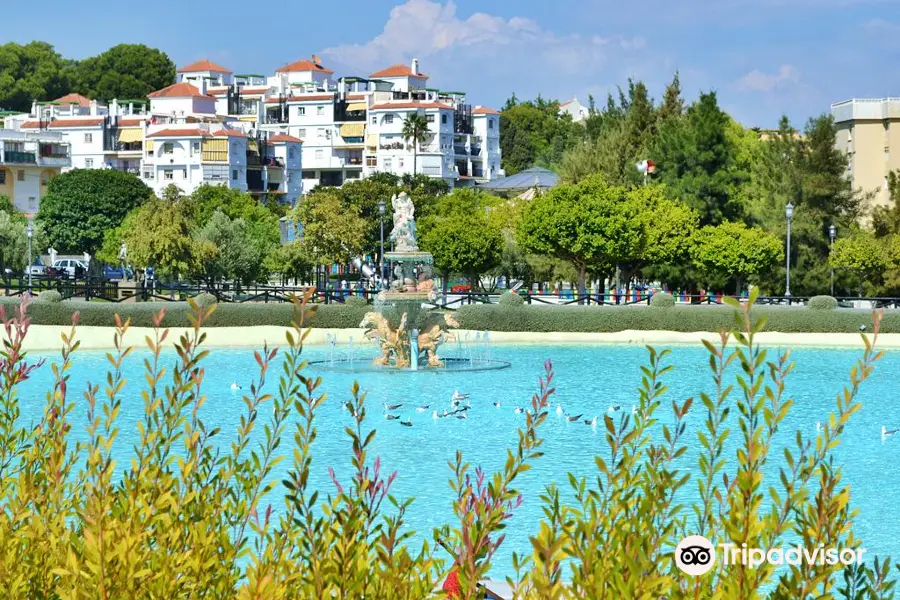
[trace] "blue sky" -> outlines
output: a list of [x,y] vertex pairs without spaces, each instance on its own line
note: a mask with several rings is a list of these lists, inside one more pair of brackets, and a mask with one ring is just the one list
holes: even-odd
[[4,9],[7,36],[20,43],[38,39],[50,42],[65,56],[83,58],[121,42],[144,43],[165,50],[178,65],[206,56],[237,72],[271,73],[278,66],[316,53],[339,74],[365,75],[379,68],[417,57],[433,88],[467,90],[471,102],[498,108],[513,91],[521,98],[578,98],[586,103],[589,93],[602,100],[630,77],[645,80],[656,98],[678,68],[685,95],[691,100],[702,90],[716,89],[723,107],[747,126],[774,127],[782,113],[798,123],[828,110],[831,102],[856,97],[900,96],[900,0],[650,0],[623,2],[608,0],[481,0],[407,0],[403,2],[379,0],[298,0],[276,3],[221,0],[213,3],[190,0],[158,0],[131,8],[119,1],[95,0],[89,5],[60,0],[46,0],[40,5],[43,18],[35,18],[34,5],[17,1]]

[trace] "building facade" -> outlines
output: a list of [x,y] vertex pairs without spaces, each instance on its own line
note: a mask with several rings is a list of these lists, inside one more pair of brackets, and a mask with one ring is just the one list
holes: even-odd
[[900,170],[900,97],[879,99],[855,99],[833,104],[831,111],[837,127],[837,147],[847,153],[849,159],[847,174],[855,189],[875,193],[873,205],[886,205],[890,202],[887,181],[888,173],[894,170]]
[[17,210],[31,217],[36,214],[40,200],[45,194],[50,181],[64,169],[70,168],[71,162],[70,146],[59,132],[31,132],[0,129],[0,195],[5,195],[10,199]]
[[[421,174],[445,180],[451,186],[490,181],[502,176],[499,138],[500,122],[497,110],[467,104],[465,94],[426,87],[429,79],[415,58],[409,65],[394,65],[363,77],[338,77],[314,56],[279,67],[273,75],[238,75],[206,59],[178,69],[175,83],[149,95],[149,104],[113,100],[108,106],[73,93],[49,103],[35,103],[30,114],[5,116],[6,125],[19,131],[58,134],[70,150],[68,168],[112,168],[134,173],[159,193],[172,183],[188,194],[202,184],[223,185],[293,205],[302,194],[320,185],[335,186],[376,173]],[[413,114],[423,115],[429,127],[424,140],[415,146],[402,135],[404,120]]]

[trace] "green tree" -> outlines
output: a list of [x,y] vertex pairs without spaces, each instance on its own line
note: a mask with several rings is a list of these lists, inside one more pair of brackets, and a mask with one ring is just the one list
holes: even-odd
[[872,223],[876,236],[881,237],[888,235],[900,233],[900,170],[896,170],[888,173],[889,204],[874,207],[872,213]]
[[[27,223],[24,217],[13,212],[0,209],[0,276],[8,281],[7,268],[13,272],[22,272],[28,263],[28,242],[26,232]],[[33,231],[32,246],[33,258],[40,254],[46,243],[46,238],[41,228],[38,224]]]
[[33,100],[43,101],[55,99],[70,91],[71,80],[70,65],[54,49],[52,45],[42,42],[35,41],[22,45],[12,42],[0,45],[0,108],[25,112],[30,111]]
[[708,278],[708,283],[716,283],[723,278],[734,280],[736,293],[740,295],[745,281],[749,279],[755,281],[758,276],[778,264],[784,257],[782,243],[780,239],[760,229],[748,227],[742,223],[725,222],[715,226],[704,226],[696,235],[696,242],[691,249],[691,255],[695,264]]
[[267,274],[263,264],[269,250],[255,243],[251,236],[250,225],[242,218],[231,218],[221,211],[216,211],[206,223],[194,231],[193,236],[194,243],[199,245],[203,254],[203,260],[193,261],[197,276],[211,286],[222,280],[237,280],[247,284],[264,279]]
[[682,118],[684,111],[684,101],[681,95],[680,74],[676,71],[672,81],[667,86],[663,94],[662,101],[657,110],[656,116],[658,124],[671,120]]
[[595,176],[575,185],[561,185],[534,199],[524,207],[517,229],[517,236],[521,249],[528,253],[548,255],[571,263],[577,273],[578,291],[583,296],[588,272],[600,272],[611,269],[616,263],[628,260],[638,255],[642,240],[642,227],[633,203],[625,202],[626,188],[607,185],[601,176]]
[[367,224],[359,214],[359,209],[350,205],[344,201],[340,190],[330,188],[319,193],[306,196],[296,206],[293,218],[302,225],[304,243],[313,250],[319,264],[349,263],[352,258],[359,255],[364,249]]
[[743,219],[745,212],[736,190],[747,178],[746,174],[738,169],[735,160],[735,149],[727,137],[728,116],[720,109],[714,92],[702,94],[698,101],[689,108],[685,119],[671,119],[661,124],[652,157],[657,164],[660,171],[659,179],[669,187],[676,196],[697,212],[703,225],[719,223],[728,220],[735,221]]
[[127,244],[129,260],[136,268],[143,269],[153,267],[159,275],[177,278],[193,271],[198,257],[204,258],[210,255],[205,255],[196,248],[191,233],[193,222],[188,204],[180,200],[153,198],[129,214],[122,224],[120,239]]
[[413,174],[417,174],[417,156],[419,146],[427,140],[430,132],[425,116],[417,113],[411,113],[404,119],[402,127],[401,135],[406,142],[412,145],[413,151]]
[[858,279],[858,295],[862,297],[864,283],[875,284],[880,273],[890,266],[889,253],[885,243],[868,232],[859,232],[852,236],[838,239],[835,243],[828,262],[832,267],[849,271]]
[[36,221],[42,225],[48,237],[48,242],[61,253],[96,253],[102,246],[106,232],[119,226],[130,210],[143,204],[153,197],[153,191],[134,175],[111,169],[86,170],[76,169],[53,178],[48,185],[46,196],[41,200]]
[[565,151],[584,136],[584,128],[573,122],[568,114],[559,114],[559,103],[555,101],[547,101],[538,96],[537,100],[518,103],[509,101],[501,113],[500,144],[503,157],[503,168],[511,175],[537,164],[549,166],[559,163]]
[[629,283],[632,276],[646,265],[674,265],[689,257],[698,225],[698,215],[682,203],[668,199],[662,186],[651,185],[632,189],[626,195],[626,201],[632,205],[632,212],[640,222],[642,239],[638,253],[628,261],[626,273]]
[[269,272],[280,274],[284,280],[293,280],[294,282],[311,280],[311,274],[315,266],[315,260],[303,240],[296,240],[286,244],[280,245],[271,251],[266,258],[266,267]]
[[75,69],[76,89],[81,93],[89,97],[108,102],[114,99],[144,99],[149,93],[167,86],[175,81],[175,65],[164,52],[141,44],[119,44],[96,56],[80,61]]

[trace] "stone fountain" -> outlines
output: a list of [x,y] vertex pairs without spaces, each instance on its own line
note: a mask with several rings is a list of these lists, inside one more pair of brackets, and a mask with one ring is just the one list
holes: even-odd
[[403,192],[392,197],[393,227],[390,237],[394,244],[393,249],[383,257],[393,265],[392,276],[389,286],[376,297],[377,312],[367,313],[360,326],[366,328],[366,337],[378,343],[381,353],[374,361],[375,365],[406,369],[417,370],[422,362],[428,367],[443,367],[444,363],[437,354],[438,345],[456,338],[447,328],[459,326],[449,313],[438,315],[422,309],[423,302],[434,301],[435,295],[432,274],[433,255],[418,248],[416,238],[415,210],[412,200]]

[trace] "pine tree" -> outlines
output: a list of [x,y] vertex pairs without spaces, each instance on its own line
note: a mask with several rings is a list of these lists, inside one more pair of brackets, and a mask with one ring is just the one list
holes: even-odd
[[669,83],[664,92],[662,101],[657,112],[657,120],[660,122],[681,117],[684,111],[684,102],[681,96],[680,76],[677,70],[672,81]]

